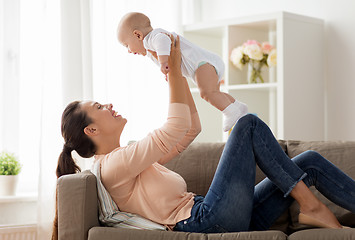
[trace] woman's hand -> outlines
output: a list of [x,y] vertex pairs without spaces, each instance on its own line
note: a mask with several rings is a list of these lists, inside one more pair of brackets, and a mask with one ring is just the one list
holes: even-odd
[[171,43],[171,49],[170,56],[168,60],[169,72],[170,74],[170,71],[174,71],[175,74],[180,74],[182,77],[181,70],[181,58],[180,43],[180,39],[178,35],[176,39],[175,40],[173,35],[170,35]]

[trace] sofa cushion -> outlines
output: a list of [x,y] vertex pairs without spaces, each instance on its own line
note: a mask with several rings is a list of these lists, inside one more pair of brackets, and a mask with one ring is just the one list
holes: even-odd
[[120,229],[109,227],[95,227],[90,229],[88,236],[88,240],[147,240],[178,240],[176,239],[183,240],[205,240],[206,238],[204,234],[179,232],[165,231],[152,230],[154,231],[144,230],[124,229]]
[[200,195],[205,195],[207,192],[211,183],[222,152],[225,144],[223,143],[192,143],[185,151],[165,165],[168,168],[176,172],[182,176],[187,183],[187,187],[189,192],[193,192]]
[[[338,167],[348,175],[355,180],[355,142],[345,141],[312,141],[308,142],[302,141],[287,141],[287,153],[291,158],[307,150],[313,150],[319,153]],[[311,187],[312,192],[324,203],[328,206],[339,220],[341,224],[348,226],[355,226],[355,214],[338,206],[331,202],[327,199],[313,187]],[[290,212],[292,223],[289,230],[294,231],[306,228],[306,226],[298,224],[298,220],[299,206],[296,202],[290,207]]]
[[233,233],[207,234],[207,239],[210,240],[229,240],[227,239],[234,240],[278,240],[287,239],[287,235],[284,233],[280,231],[256,231],[252,232],[239,232]]
[[310,229],[312,230],[307,230],[299,231],[290,235],[288,238],[290,240],[330,240],[343,239],[347,239],[351,240],[355,239],[355,229]]
[[287,141],[287,151],[288,155],[292,158],[301,153],[308,150],[313,150],[319,153],[334,164],[351,177],[355,179],[355,142],[347,141],[312,141],[308,142],[304,141]]
[[249,232],[228,233],[218,234],[189,233],[188,232],[154,231],[141,230],[123,229],[118,229],[106,227],[95,227],[89,230],[89,236],[88,240],[103,240],[101,239],[110,240],[152,240],[150,239],[159,240],[201,240],[266,240],[286,240],[288,236],[279,231],[271,231]]

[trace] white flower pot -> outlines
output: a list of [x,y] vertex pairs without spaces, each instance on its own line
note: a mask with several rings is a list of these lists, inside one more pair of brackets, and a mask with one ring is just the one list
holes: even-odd
[[17,186],[18,179],[18,175],[0,175],[0,196],[8,196],[15,195]]

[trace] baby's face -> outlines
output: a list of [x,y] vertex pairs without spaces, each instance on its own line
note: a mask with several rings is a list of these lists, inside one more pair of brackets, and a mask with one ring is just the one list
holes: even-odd
[[123,28],[120,28],[118,32],[118,39],[121,44],[127,48],[129,53],[137,54],[141,55],[146,56],[146,49],[144,48],[143,41],[143,36],[136,31],[132,32],[127,30]]

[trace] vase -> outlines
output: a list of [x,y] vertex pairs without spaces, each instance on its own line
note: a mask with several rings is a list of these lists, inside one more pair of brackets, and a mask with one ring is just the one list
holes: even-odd
[[18,175],[0,175],[0,196],[10,196],[15,195],[17,186],[18,179]]
[[261,73],[262,68],[265,64],[259,61],[254,60],[250,60],[248,64],[248,77],[247,81],[249,84],[258,83],[264,83],[264,80]]

